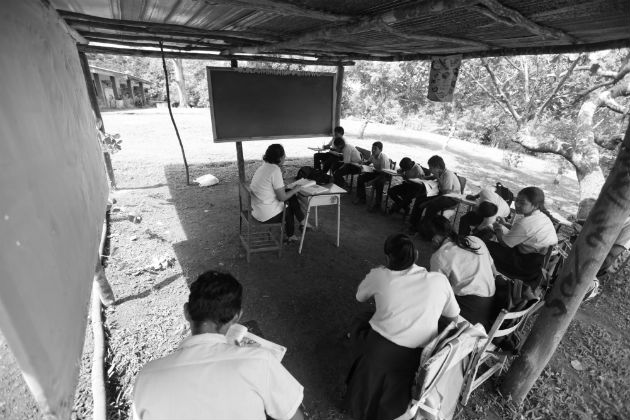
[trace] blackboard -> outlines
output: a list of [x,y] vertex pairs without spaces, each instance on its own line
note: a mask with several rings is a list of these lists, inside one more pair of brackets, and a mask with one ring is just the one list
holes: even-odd
[[209,96],[214,142],[226,142],[282,138],[301,137],[332,136],[335,104],[335,73],[322,73],[240,68],[207,67],[207,76],[209,87]]

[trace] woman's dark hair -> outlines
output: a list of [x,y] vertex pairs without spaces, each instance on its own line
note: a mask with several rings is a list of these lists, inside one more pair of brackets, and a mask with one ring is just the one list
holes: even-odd
[[413,161],[408,157],[403,157],[405,158],[402,158],[399,164],[399,167],[405,171],[409,170],[414,166],[415,162]]
[[479,248],[473,247],[468,237],[459,235],[453,231],[452,227],[448,219],[443,216],[437,216],[424,221],[420,231],[426,240],[431,240],[435,235],[439,235],[449,239],[459,247],[474,253],[478,255]]
[[342,138],[335,138],[333,142],[334,146],[340,148],[344,148],[346,143],[345,144],[345,140]]
[[445,165],[444,161],[441,156],[435,155],[428,160],[428,165],[431,167],[436,167],[442,170],[445,170]]
[[284,147],[280,144],[271,144],[267,149],[263,157],[263,160],[268,163],[275,164],[280,164],[281,160],[285,155]]
[[198,277],[196,281],[191,284],[188,302],[188,312],[192,322],[200,324],[206,321],[210,321],[220,327],[232,320],[241,310],[243,287],[231,274],[211,270],[204,273]]
[[414,264],[416,257],[416,251],[414,243],[409,236],[400,233],[388,236],[384,244],[384,252],[388,257],[389,260],[387,268],[394,271],[399,271],[407,269]]
[[334,129],[334,133],[338,133],[342,135],[343,136],[345,132],[343,127],[339,126],[336,126]]
[[548,217],[549,217],[552,222],[556,221],[546,208],[545,205],[545,196],[543,190],[537,187],[531,186],[521,189],[517,196],[520,195],[524,196],[529,202]]
[[498,206],[493,203],[488,201],[484,201],[480,203],[478,207],[478,211],[479,215],[485,218],[487,217],[491,217],[497,214],[498,212]]

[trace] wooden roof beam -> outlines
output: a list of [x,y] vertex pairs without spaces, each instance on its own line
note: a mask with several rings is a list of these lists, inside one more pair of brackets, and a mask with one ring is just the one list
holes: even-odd
[[103,42],[107,42],[116,41],[123,42],[127,41],[131,42],[142,41],[153,42],[157,46],[159,41],[200,46],[209,47],[213,47],[218,50],[226,47],[225,41],[219,40],[216,43],[199,40],[198,38],[190,38],[178,36],[171,36],[167,35],[161,36],[157,36],[153,34],[143,35],[131,34],[121,34],[98,32],[93,32],[81,30],[77,31],[90,41]]
[[411,34],[395,29],[389,25],[382,22],[376,29],[400,38],[413,41],[430,42],[443,42],[467,45],[478,47],[486,49],[490,49],[491,45],[479,41],[462,38],[446,36],[425,34]]
[[205,3],[211,5],[228,5],[231,7],[240,7],[246,9],[252,9],[285,16],[297,16],[332,22],[345,22],[353,19],[354,16],[337,14],[309,8],[303,7],[288,3],[274,0],[204,0]]
[[[349,66],[354,65],[354,61],[340,59],[332,60],[310,60],[295,58],[276,57],[260,55],[225,55],[175,51],[164,51],[164,56],[168,58],[176,58],[200,60],[209,60],[226,61],[235,60],[252,61],[273,62],[293,64],[315,65],[328,66]],[[136,56],[161,58],[161,52],[158,50],[152,50],[128,48],[122,48],[77,44],[77,48],[80,52],[105,54],[127,56]]]
[[543,26],[527,18],[517,11],[507,7],[502,4],[497,0],[479,0],[478,2],[483,6],[475,6],[470,8],[492,19],[497,22],[512,26],[517,26],[522,27],[534,34],[539,35],[546,39],[550,38],[563,40],[572,43],[576,43],[580,40],[558,29]]
[[181,25],[159,23],[139,21],[112,19],[99,17],[61,10],[57,10],[60,16],[72,27],[79,26],[84,26],[103,29],[150,33],[156,34],[169,33],[183,34],[193,36],[201,36],[206,38],[210,38],[228,40],[245,40],[262,42],[276,42],[280,40],[276,37],[267,33],[246,31],[208,30]]
[[255,54],[263,52],[272,52],[281,49],[289,49],[299,47],[305,43],[317,40],[336,38],[342,38],[357,33],[372,30],[376,27],[385,24],[390,25],[401,21],[431,14],[436,14],[459,8],[469,7],[478,2],[478,0],[428,0],[405,5],[383,13],[358,18],[343,25],[331,25],[301,34],[289,40],[258,46],[234,48],[225,51],[226,55],[237,52]]

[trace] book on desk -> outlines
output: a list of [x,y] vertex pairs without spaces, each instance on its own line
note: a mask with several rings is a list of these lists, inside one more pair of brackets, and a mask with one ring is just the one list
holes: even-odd
[[287,185],[286,184],[286,188],[292,189],[298,186],[305,188],[310,187],[316,185],[316,181],[305,178],[301,178]]
[[436,180],[426,180],[418,178],[411,178],[407,180],[407,181],[418,184],[421,184],[425,186],[426,192],[426,196],[429,197],[433,196],[437,196],[439,193],[438,181]]

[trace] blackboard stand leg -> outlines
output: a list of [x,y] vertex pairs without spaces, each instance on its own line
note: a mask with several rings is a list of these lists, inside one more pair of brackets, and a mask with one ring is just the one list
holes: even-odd
[[245,169],[242,144],[241,142],[236,142],[237,161],[238,167],[239,178],[240,182],[246,182],[245,173]]

